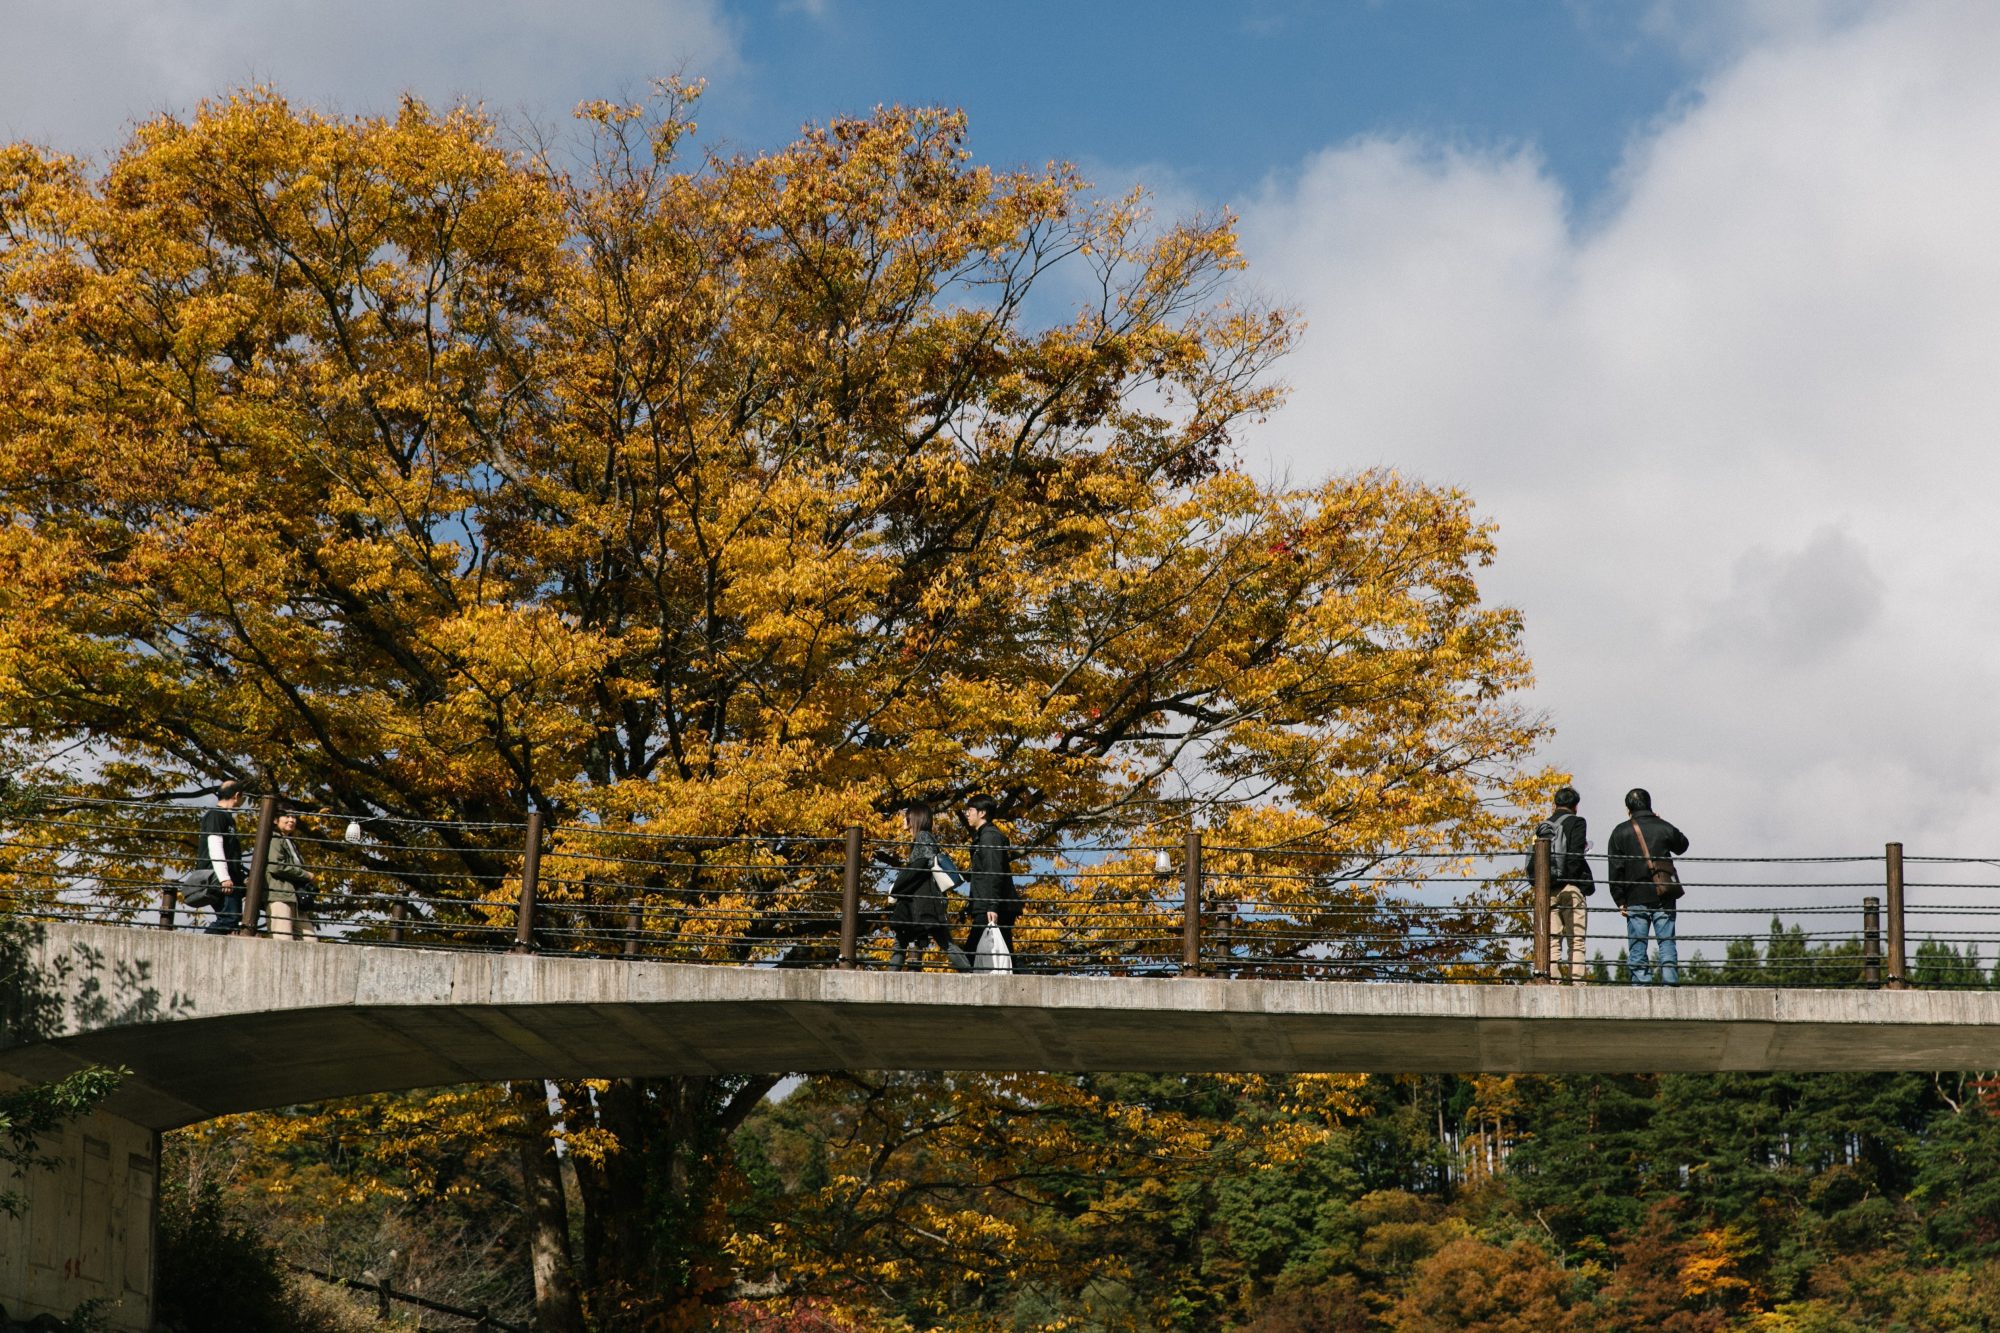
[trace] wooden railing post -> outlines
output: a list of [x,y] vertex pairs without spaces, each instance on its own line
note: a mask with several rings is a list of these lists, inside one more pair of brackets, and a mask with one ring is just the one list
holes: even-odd
[[643,928],[642,906],[640,899],[630,899],[627,904],[628,908],[626,936],[624,944],[624,953],[626,957],[636,957],[639,952],[639,943]]
[[256,833],[238,933],[245,935],[257,935],[259,917],[266,894],[265,880],[277,809],[277,797],[267,794],[260,799]]
[[541,811],[531,811],[528,815],[519,903],[517,911],[517,936],[513,951],[519,953],[534,952],[533,933],[541,854],[544,816]]
[[175,926],[178,886],[171,879],[160,886],[158,914],[158,928],[171,931]]
[[1201,973],[1202,856],[1202,840],[1199,831],[1191,828],[1186,835],[1183,854],[1184,911],[1183,975],[1197,976]]
[[859,906],[862,865],[862,830],[858,825],[847,828],[845,836],[840,929],[839,968],[852,969],[858,966]]
[[1872,986],[1879,985],[1882,978],[1882,950],[1880,898],[1870,895],[1863,898],[1863,983]]
[[404,924],[407,918],[408,907],[406,895],[398,891],[391,903],[389,913],[390,918],[389,943],[400,944],[404,942]]
[[1885,987],[1892,989],[1906,988],[1905,922],[1903,846],[1899,841],[1885,845],[1885,890],[1887,919],[1885,969]]
[[1531,979],[1537,983],[1550,980],[1552,874],[1552,839],[1543,835],[1535,840],[1533,855],[1531,916],[1532,920]]

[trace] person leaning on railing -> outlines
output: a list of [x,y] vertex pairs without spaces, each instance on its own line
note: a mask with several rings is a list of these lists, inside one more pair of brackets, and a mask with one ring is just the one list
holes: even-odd
[[1659,982],[1669,986],[1677,984],[1676,907],[1681,891],[1671,857],[1687,852],[1689,844],[1685,834],[1653,812],[1647,790],[1635,787],[1624,797],[1629,818],[1614,829],[1607,841],[1607,884],[1626,921],[1630,980],[1635,984],[1650,984],[1656,977],[1648,958],[1648,933],[1657,941]]
[[1586,820],[1578,813],[1580,794],[1569,785],[1555,792],[1553,813],[1536,828],[1536,836],[1550,838],[1550,881],[1553,889],[1550,918],[1552,969],[1555,979],[1578,984],[1586,979],[1587,898],[1594,893],[1594,880],[1585,854],[1589,848]]

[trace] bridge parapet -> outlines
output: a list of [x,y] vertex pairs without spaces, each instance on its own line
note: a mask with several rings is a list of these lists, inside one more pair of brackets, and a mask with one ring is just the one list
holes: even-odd
[[92,1063],[126,1065],[134,1075],[106,1109],[151,1129],[169,1128],[220,1114],[377,1091],[501,1079],[916,1069],[1340,1072],[1512,1072],[1941,1069],[2000,1067],[2000,993],[1716,987],[1492,986],[893,972],[638,963],[622,960],[318,944],[60,924],[41,926],[32,956],[41,975],[59,979],[65,1016],[57,1031],[0,1049],[0,1072],[40,1080]]

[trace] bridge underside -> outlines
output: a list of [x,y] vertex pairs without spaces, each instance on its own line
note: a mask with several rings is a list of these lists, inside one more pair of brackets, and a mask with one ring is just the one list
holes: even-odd
[[134,1073],[108,1110],[150,1128],[165,1129],[226,1113],[385,1090],[500,1079],[807,1072],[833,1069],[1444,1072],[1549,1072],[1956,1069],[2000,1067],[2000,993],[1381,984],[856,972],[696,966],[217,938],[100,927],[48,926],[38,946],[44,978],[56,978],[65,1017],[42,1039],[0,1049],[0,1071],[39,1080],[91,1063],[125,1065]]

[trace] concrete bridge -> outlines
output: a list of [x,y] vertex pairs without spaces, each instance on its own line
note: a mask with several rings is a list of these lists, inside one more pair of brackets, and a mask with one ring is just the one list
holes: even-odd
[[38,927],[30,971],[1,994],[0,1080],[46,1080],[92,1064],[125,1065],[133,1074],[105,1108],[52,1145],[63,1165],[29,1180],[30,1222],[0,1221],[0,1302],[11,1312],[64,1312],[92,1295],[118,1300],[113,1326],[144,1329],[150,1319],[152,1215],[158,1132],[217,1115],[357,1094],[472,1081],[870,1069],[1437,1072],[1933,1070],[2000,1067],[2000,993],[1461,985],[883,972],[732,967],[275,941],[55,923]]

